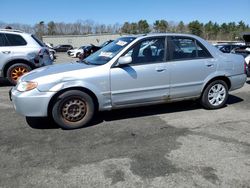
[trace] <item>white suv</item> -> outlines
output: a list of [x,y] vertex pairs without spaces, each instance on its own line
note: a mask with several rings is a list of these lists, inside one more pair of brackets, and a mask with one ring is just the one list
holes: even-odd
[[52,61],[49,55],[49,51],[41,41],[31,34],[25,33],[21,31],[9,29],[0,29],[0,77],[6,77],[11,83],[15,85],[20,76],[34,69],[42,66],[51,65]]

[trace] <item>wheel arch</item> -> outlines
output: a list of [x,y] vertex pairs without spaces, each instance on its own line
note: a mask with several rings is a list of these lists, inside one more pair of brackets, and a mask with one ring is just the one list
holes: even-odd
[[9,67],[13,65],[18,63],[22,63],[27,65],[31,67],[31,69],[34,69],[34,65],[29,61],[24,59],[14,59],[16,60],[12,60],[5,64],[2,70],[2,73],[3,77],[7,77],[7,71]]
[[71,88],[66,88],[59,91],[50,99],[48,106],[47,112],[48,116],[51,116],[53,106],[59,96],[64,93],[68,91],[75,90],[81,91],[86,93],[93,99],[94,105],[95,110],[98,110],[99,106],[99,104],[97,96],[90,90],[86,88],[82,87],[69,87]]
[[231,87],[231,82],[229,78],[225,76],[218,76],[216,77],[215,77],[211,79],[206,83],[202,89],[201,96],[202,96],[204,91],[209,84],[216,80],[221,80],[225,82],[227,85],[229,91]]

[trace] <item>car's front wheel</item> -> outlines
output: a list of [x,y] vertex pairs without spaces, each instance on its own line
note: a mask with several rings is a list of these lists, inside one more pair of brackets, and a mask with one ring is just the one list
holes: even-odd
[[205,108],[210,109],[217,109],[222,107],[225,105],[228,98],[228,87],[226,83],[222,80],[216,80],[207,85],[202,95],[201,99],[201,103]]
[[86,126],[94,116],[94,103],[92,98],[86,93],[81,91],[75,90],[70,90],[72,91],[67,91],[59,96],[53,106],[52,111],[52,116],[54,120],[61,128],[66,129],[74,129]]

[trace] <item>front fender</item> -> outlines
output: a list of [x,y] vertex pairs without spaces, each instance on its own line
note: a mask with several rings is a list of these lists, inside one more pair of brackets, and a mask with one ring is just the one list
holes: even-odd
[[78,88],[86,89],[92,92],[96,97],[98,101],[100,111],[106,110],[110,110],[111,108],[111,97],[110,92],[108,89],[108,87],[102,88],[101,89],[97,87],[93,84],[80,80],[69,80],[67,81],[63,80],[65,81],[56,84],[48,90],[51,92],[53,92],[57,93],[63,90],[73,88],[71,89]]

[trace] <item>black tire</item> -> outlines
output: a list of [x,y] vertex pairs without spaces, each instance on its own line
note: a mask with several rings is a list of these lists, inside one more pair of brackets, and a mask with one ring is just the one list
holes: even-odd
[[76,58],[79,58],[79,55],[82,53],[78,52],[76,55]]
[[208,84],[203,93],[200,100],[203,107],[207,109],[218,109],[224,106],[225,106],[226,103],[228,98],[228,87],[226,83],[222,80],[216,80]]
[[59,96],[54,104],[52,108],[52,117],[54,120],[61,128],[70,130],[71,129],[75,129],[83,127],[87,125],[91,120],[93,118],[95,109],[94,108],[94,103],[92,98],[86,93],[81,91],[75,90],[70,90],[72,91],[67,91]]
[[22,63],[16,63],[18,64],[14,64],[10,66],[7,70],[7,78],[11,84],[16,85],[17,82],[20,77],[26,73],[27,73],[32,70],[30,66],[26,64]]

